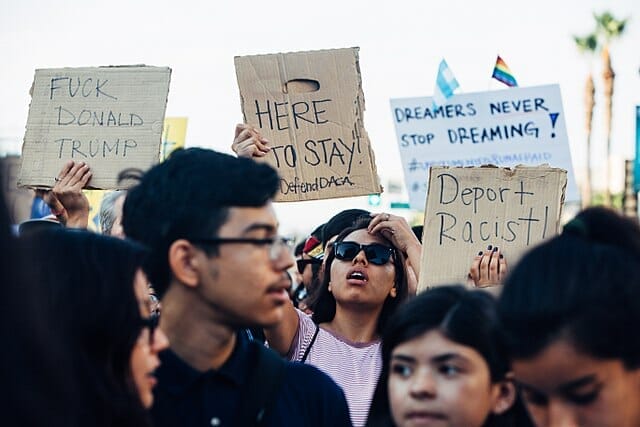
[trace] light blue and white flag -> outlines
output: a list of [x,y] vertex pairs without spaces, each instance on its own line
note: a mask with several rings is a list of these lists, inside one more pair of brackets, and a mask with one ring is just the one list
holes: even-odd
[[442,59],[441,63],[440,63],[433,96],[433,103],[436,108],[445,104],[447,99],[454,95],[454,90],[460,86],[444,59]]

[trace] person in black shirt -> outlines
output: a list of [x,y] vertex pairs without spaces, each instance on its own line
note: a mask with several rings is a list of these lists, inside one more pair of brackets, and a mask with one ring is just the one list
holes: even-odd
[[278,236],[278,223],[271,202],[279,183],[278,175],[270,166],[204,149],[192,148],[177,151],[167,160],[148,171],[137,186],[130,190],[124,204],[123,225],[126,236],[146,244],[153,252],[145,271],[162,301],[161,326],[171,341],[171,348],[160,355],[162,364],[156,374],[158,381],[152,415],[155,426],[287,426],[351,426],[344,396],[340,388],[324,374],[312,367],[286,363],[241,332],[244,328],[273,326],[281,320],[288,296],[283,275],[294,262],[284,239]]

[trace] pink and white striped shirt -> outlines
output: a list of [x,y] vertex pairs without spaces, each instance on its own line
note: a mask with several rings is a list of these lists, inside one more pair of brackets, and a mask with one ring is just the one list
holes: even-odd
[[[382,367],[381,344],[380,340],[366,343],[360,343],[352,342],[320,327],[316,338],[307,356],[305,363],[315,366],[330,376],[344,391],[349,408],[351,419],[355,427],[361,427],[365,424],[373,395]],[[292,361],[301,361],[314,336],[317,326],[309,316],[298,310],[299,323],[297,332],[287,358]]]

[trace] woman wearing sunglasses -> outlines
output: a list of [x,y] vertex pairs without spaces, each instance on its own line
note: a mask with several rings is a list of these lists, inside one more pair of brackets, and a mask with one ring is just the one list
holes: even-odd
[[[158,353],[168,347],[168,340],[162,331],[157,328],[158,314],[152,314],[146,279],[141,269],[145,254],[144,250],[131,242],[84,231],[61,230],[39,232],[22,239],[21,246],[33,261],[27,274],[41,302],[38,314],[47,320],[54,335],[63,343],[65,361],[69,361],[72,368],[65,385],[72,390],[74,412],[70,411],[67,425],[118,426],[148,426],[146,410],[152,405],[155,380],[153,372],[159,365]],[[47,348],[42,348],[43,357],[47,356]]]
[[419,266],[420,244],[404,219],[386,214],[379,214],[370,219],[366,218],[341,232],[325,256],[324,269],[312,318],[292,307],[285,311],[285,318],[276,329],[265,331],[271,347],[284,354],[291,360],[312,364],[327,373],[345,392],[352,420],[355,426],[364,425],[375,386],[382,367],[380,334],[390,316],[408,296],[407,275],[405,260],[406,254]]

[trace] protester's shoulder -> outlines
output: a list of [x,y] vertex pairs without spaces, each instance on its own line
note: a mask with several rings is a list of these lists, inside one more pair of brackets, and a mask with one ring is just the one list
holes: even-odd
[[309,315],[297,308],[295,310],[298,317],[299,323],[312,324],[313,324],[313,321],[310,315]]
[[324,387],[328,390],[334,389],[341,390],[329,376],[317,368],[313,366],[298,362],[288,362],[286,368],[286,378],[294,380],[298,383],[309,381],[315,383],[320,387]]
[[317,328],[317,326],[309,315],[296,308],[296,312],[298,316],[298,330],[296,336],[298,338],[301,340],[300,344],[306,347],[303,343],[307,343],[314,334]]
[[341,388],[326,374],[316,367],[298,362],[288,362],[285,371],[285,379],[287,386],[298,394],[319,399],[341,401],[345,400],[344,394]]
[[313,366],[297,362],[288,362],[286,366],[284,385],[287,390],[303,402],[308,409],[308,415],[314,417],[315,425],[321,425],[350,426],[349,414],[345,396],[343,390],[326,374]]

